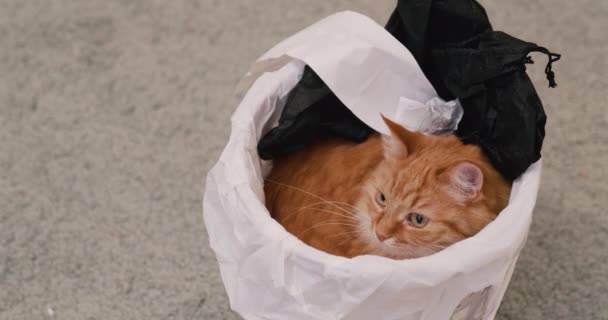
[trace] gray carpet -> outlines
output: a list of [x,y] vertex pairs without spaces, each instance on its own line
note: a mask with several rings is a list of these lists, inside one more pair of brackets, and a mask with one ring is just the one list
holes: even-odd
[[[231,94],[236,83],[252,61],[279,40],[334,11],[349,9],[365,13],[383,24],[393,7],[393,1],[349,0],[223,0],[126,1],[122,0],[0,0],[0,319],[239,319],[229,308],[201,219],[201,199],[205,174],[217,158],[229,134],[229,117],[239,101]],[[549,119],[544,155],[544,176],[531,233],[497,319],[608,319],[608,171],[607,59],[608,1],[535,0],[489,1],[483,1],[496,28],[545,45],[565,56],[555,67],[559,88],[549,91],[543,76],[544,55],[530,71],[545,104]]]

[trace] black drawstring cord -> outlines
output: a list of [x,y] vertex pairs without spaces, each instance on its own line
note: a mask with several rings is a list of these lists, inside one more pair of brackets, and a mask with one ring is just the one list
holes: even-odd
[[[552,64],[557,61],[560,60],[561,56],[560,54],[552,53],[547,49],[543,47],[537,47],[529,52],[539,52],[547,55],[549,59],[547,64],[545,70],[546,77],[549,82],[549,88],[554,88],[558,86],[555,80],[555,74],[552,69]],[[532,58],[528,56],[524,58],[524,63],[533,63]]]
[[557,85],[555,81],[555,75],[553,71],[552,70],[552,63],[557,61],[561,58],[561,54],[549,53],[549,61],[546,66],[545,71],[545,73],[549,82],[549,87],[554,89]]

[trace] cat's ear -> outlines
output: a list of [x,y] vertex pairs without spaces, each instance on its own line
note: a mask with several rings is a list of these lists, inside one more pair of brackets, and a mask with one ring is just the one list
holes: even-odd
[[389,135],[382,134],[382,139],[385,159],[389,160],[390,159],[399,159],[407,157],[407,149],[404,143],[397,137],[392,133]]
[[477,199],[481,195],[481,191],[484,179],[483,174],[479,167],[468,162],[462,162],[448,169],[444,174],[445,180],[448,185],[448,191],[455,199],[462,201],[469,201]]
[[390,135],[382,135],[382,139],[384,148],[385,159],[401,159],[407,157],[409,151],[411,153],[411,148],[416,137],[415,133],[413,133],[382,115],[382,118],[391,132]]

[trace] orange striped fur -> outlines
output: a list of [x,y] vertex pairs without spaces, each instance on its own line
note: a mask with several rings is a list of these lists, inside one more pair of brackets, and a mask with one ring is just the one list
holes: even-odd
[[389,136],[373,135],[360,145],[337,138],[332,138],[295,153],[276,159],[265,184],[266,205],[272,216],[290,232],[309,245],[331,254],[348,257],[367,254],[378,255],[396,259],[414,258],[434,253],[458,241],[474,235],[494,219],[507,204],[511,186],[491,165],[477,146],[464,144],[456,137],[429,136],[416,132],[411,132],[388,120],[384,119],[393,134]]

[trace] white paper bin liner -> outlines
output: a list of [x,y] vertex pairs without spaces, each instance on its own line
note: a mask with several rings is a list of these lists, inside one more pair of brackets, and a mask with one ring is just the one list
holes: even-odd
[[354,12],[340,12],[321,21],[280,43],[259,59],[243,84],[253,83],[232,117],[232,131],[228,142],[218,162],[208,174],[203,203],[203,214],[211,247],[217,255],[221,274],[232,308],[247,320],[269,319],[286,320],[312,319],[327,320],[339,319],[360,320],[454,319],[459,320],[493,319],[506,289],[519,254],[527,237],[540,180],[541,161],[532,165],[513,185],[509,204],[496,219],[475,236],[459,242],[433,255],[416,259],[398,261],[376,256],[362,256],[351,259],[329,255],[304,244],[272,219],[264,205],[263,178],[270,170],[271,162],[260,160],[256,150],[259,139],[277,123],[288,93],[297,84],[305,64],[311,66],[337,96],[356,116],[379,132],[387,133],[379,112],[398,122],[403,113],[399,108],[405,99],[424,104],[438,96],[407,49],[381,27],[368,18]]

